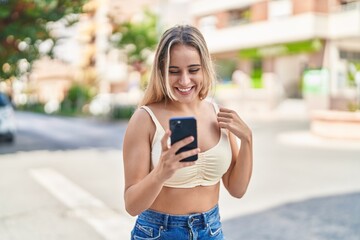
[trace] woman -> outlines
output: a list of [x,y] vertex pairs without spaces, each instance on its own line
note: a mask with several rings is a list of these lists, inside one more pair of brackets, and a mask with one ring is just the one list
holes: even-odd
[[[250,180],[252,169],[252,132],[234,111],[224,108],[219,109],[217,105],[206,100],[215,80],[215,75],[206,43],[202,35],[195,27],[185,25],[172,27],[164,33],[158,45],[148,87],[139,108],[130,119],[124,140],[123,153],[125,176],[125,190],[124,194],[126,209],[132,216],[139,215],[132,233],[132,239],[223,239],[218,206],[220,183],[221,178],[225,187],[232,196],[240,198],[244,195]],[[176,154],[177,150],[193,141],[193,137],[186,138],[172,145],[167,142],[171,134],[169,127],[169,119],[175,116],[194,116],[197,121],[198,143],[199,148]],[[193,162],[180,162],[181,159],[198,154],[198,160]],[[241,148],[237,143],[238,138],[241,142]]]

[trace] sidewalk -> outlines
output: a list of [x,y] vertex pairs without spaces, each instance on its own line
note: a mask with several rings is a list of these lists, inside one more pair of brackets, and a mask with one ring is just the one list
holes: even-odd
[[299,239],[312,240],[346,239],[351,240],[359,239],[360,231],[358,227],[360,223],[360,141],[335,140],[317,137],[310,132],[308,117],[302,101],[294,100],[287,100],[281,104],[274,110],[262,115],[246,115],[246,119],[253,130],[254,140],[254,166],[252,179],[246,195],[241,200],[230,197],[223,188],[220,203],[223,219],[224,231],[228,240],[244,239],[257,240],[295,240]]
[[[309,114],[306,107],[305,103],[303,99],[284,99],[279,105],[273,109],[265,108],[255,108],[253,111],[244,109],[245,110],[239,109],[241,108],[236,107],[236,103],[232,103],[231,106],[242,116],[250,121],[268,121],[291,120],[309,120]],[[261,105],[261,103],[258,104]]]

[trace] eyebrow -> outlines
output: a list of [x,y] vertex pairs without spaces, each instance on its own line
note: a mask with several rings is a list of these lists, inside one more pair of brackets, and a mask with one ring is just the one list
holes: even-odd
[[[201,64],[192,64],[187,66],[188,68],[195,67],[201,67]],[[178,68],[180,67],[174,66],[169,66],[169,70],[171,68]]]

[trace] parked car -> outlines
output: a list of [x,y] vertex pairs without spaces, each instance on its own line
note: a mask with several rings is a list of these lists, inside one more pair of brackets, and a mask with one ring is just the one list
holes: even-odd
[[13,106],[12,105],[7,95],[3,93],[0,92],[0,140],[4,140],[7,142],[13,142],[15,138],[16,128],[16,124]]

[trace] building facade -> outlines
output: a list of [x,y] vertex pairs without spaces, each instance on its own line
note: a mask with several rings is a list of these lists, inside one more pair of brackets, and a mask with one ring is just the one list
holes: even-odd
[[255,88],[263,88],[267,79],[270,75],[272,80],[281,85],[287,97],[306,98],[313,108],[324,108],[343,109],[348,107],[348,103],[358,98],[355,86],[355,78],[356,72],[360,72],[360,1],[328,0],[228,0],[220,1],[198,0],[189,2],[188,9],[193,22],[204,34],[211,52],[219,69],[220,77],[224,82],[234,80],[234,72],[239,71],[250,80],[250,85]]

